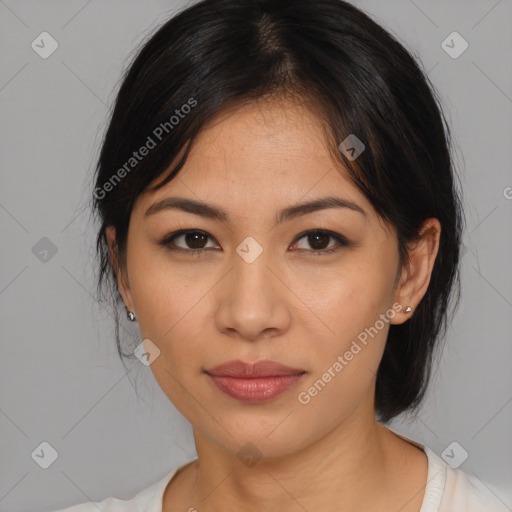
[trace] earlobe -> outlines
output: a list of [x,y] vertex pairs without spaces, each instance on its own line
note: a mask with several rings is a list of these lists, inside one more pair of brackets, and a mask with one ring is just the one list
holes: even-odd
[[414,242],[408,249],[408,263],[402,270],[402,275],[395,294],[395,299],[398,303],[406,305],[410,310],[404,307],[400,313],[396,315],[391,323],[396,324],[400,324],[408,320],[424,296],[428,288],[435,262],[438,253],[441,230],[441,226],[439,222],[436,218],[428,218],[423,224],[419,234],[419,239]]

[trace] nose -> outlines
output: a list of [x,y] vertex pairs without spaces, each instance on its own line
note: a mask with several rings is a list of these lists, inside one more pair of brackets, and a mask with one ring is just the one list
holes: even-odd
[[293,295],[283,282],[285,278],[278,279],[279,272],[275,262],[271,261],[264,250],[257,259],[251,262],[247,261],[236,253],[233,257],[233,267],[217,287],[218,301],[218,306],[215,313],[215,320],[219,331],[230,336],[241,340],[254,341],[265,338],[279,336],[286,332],[291,322],[291,306],[290,299]]

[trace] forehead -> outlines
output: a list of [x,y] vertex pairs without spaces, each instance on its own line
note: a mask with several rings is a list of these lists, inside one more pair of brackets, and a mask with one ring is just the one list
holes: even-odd
[[290,99],[275,99],[255,101],[223,112],[203,127],[197,139],[191,161],[191,165],[187,170],[198,167],[202,168],[214,166],[216,170],[230,172],[237,174],[245,173],[260,176],[264,179],[276,174],[287,174],[294,169],[298,171],[310,169],[309,175],[333,167],[334,163],[326,145],[324,123],[311,109],[296,100]]
[[[222,201],[226,204],[226,209],[254,209],[259,204],[278,209],[289,204],[311,200],[321,196],[338,195],[350,201],[357,202],[366,210],[372,210],[371,204],[353,183],[339,161],[334,160],[327,145],[325,123],[310,106],[296,100],[285,98],[250,102],[223,111],[203,127],[197,136],[184,165],[176,177],[157,191],[143,194],[142,202],[145,206],[168,195],[179,193],[195,199]],[[180,159],[180,153],[170,168]],[[160,176],[152,185],[161,181]]]

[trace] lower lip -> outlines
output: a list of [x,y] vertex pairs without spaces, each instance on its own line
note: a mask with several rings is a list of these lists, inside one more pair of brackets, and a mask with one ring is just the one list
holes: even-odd
[[217,387],[219,389],[228,395],[236,399],[246,403],[259,403],[269,401],[284,392],[294,388],[304,374],[297,374],[268,377],[250,378],[240,378],[224,376],[209,376]]

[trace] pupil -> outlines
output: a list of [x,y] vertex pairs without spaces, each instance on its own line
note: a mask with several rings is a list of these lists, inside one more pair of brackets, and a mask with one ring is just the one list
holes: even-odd
[[[324,241],[328,240],[328,235],[320,233],[315,233],[317,234],[310,234],[309,237],[309,242],[311,246],[312,247],[318,249],[324,249],[329,244],[323,244],[322,245],[321,240],[323,237]],[[321,243],[317,243],[319,238]]]
[[205,239],[205,235],[204,235],[200,233],[187,233],[186,236],[186,243],[192,248],[203,248],[201,244],[201,238]]

